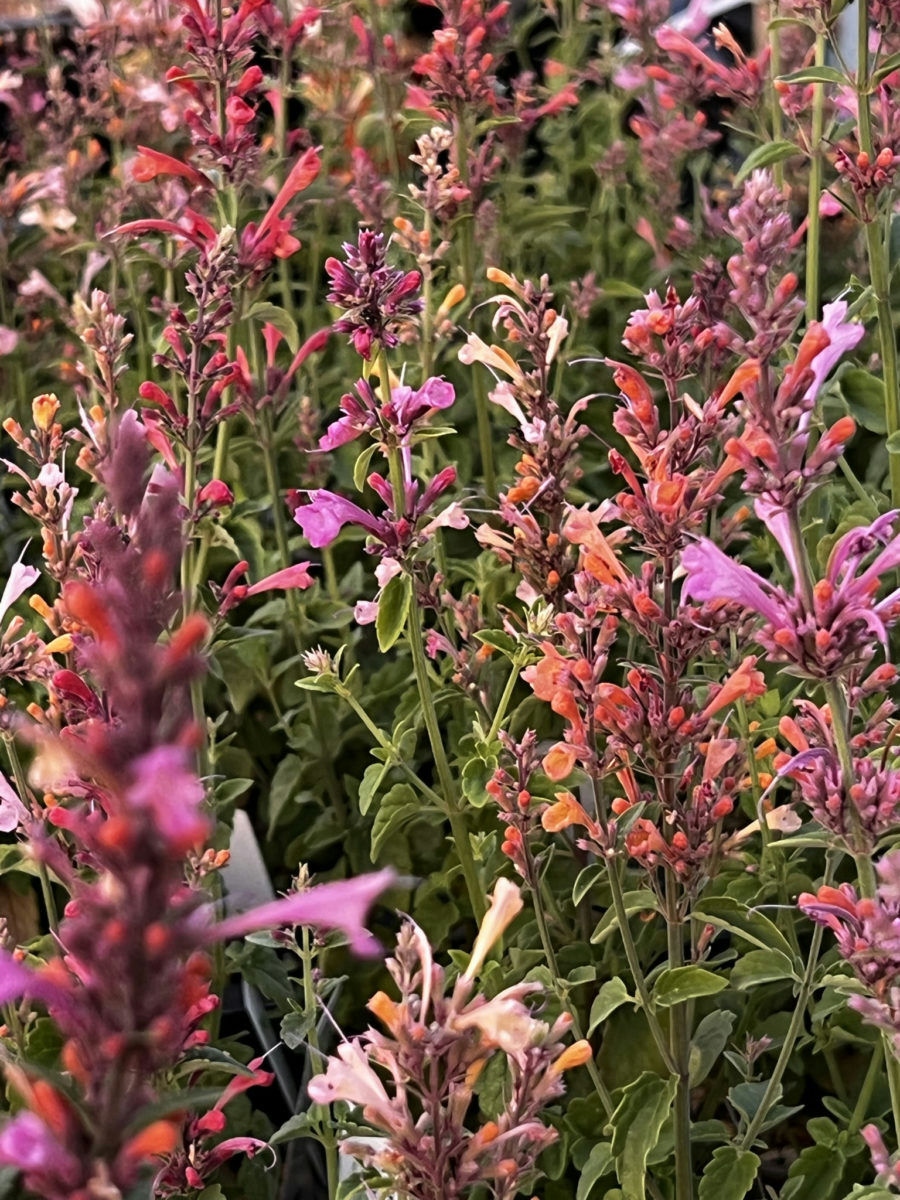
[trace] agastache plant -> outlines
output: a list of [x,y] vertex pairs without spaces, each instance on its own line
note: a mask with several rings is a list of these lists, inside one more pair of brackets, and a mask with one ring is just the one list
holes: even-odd
[[[552,1021],[542,1020],[533,1004],[541,985],[528,982],[505,988],[489,998],[475,991],[476,980],[491,949],[523,907],[517,887],[505,879],[499,879],[465,970],[450,985],[423,931],[412,921],[404,923],[388,968],[400,999],[378,992],[367,1005],[385,1031],[371,1029],[362,1037],[342,1042],[324,1073],[310,1080],[310,1096],[319,1103],[343,1101],[362,1109],[363,1119],[387,1138],[384,1147],[375,1150],[349,1140],[345,1148],[359,1157],[376,1177],[416,1200],[469,1196],[483,1190],[497,1200],[508,1200],[525,1185],[533,1186],[537,1156],[556,1139],[555,1131],[541,1120],[541,1111],[564,1092],[563,1072],[583,1064],[591,1050],[583,1041],[565,1047],[562,1040],[572,1021],[565,1012]],[[509,1097],[494,1118],[473,1129],[466,1127],[478,1078],[497,1059],[504,1065]]]

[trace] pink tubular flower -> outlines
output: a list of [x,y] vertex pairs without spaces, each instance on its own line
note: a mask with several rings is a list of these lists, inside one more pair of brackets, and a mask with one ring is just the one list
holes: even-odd
[[[787,514],[760,500],[756,505],[758,515],[767,524],[781,546],[795,579],[791,594],[728,557],[706,538],[686,547],[682,559],[686,575],[682,597],[707,602],[731,601],[764,618],[759,640],[779,658],[792,662],[814,678],[826,678],[866,661],[873,654],[872,636],[885,645],[887,637],[886,625],[896,620],[900,590],[895,590],[878,602],[875,598],[881,576],[900,564],[900,533],[894,533],[897,512],[886,513],[869,526],[850,530],[837,541],[829,557],[824,578],[814,585],[809,601],[803,598],[804,583],[791,539]],[[864,560],[875,551],[879,551],[868,567],[861,570]]]
[[202,187],[211,186],[207,177],[188,164],[164,153],[142,146],[138,146],[139,153],[133,164],[132,171],[133,177],[139,182],[148,182],[161,175],[180,177],[195,186]]
[[380,945],[364,925],[374,901],[393,883],[394,872],[387,869],[354,879],[322,884],[300,893],[276,900],[208,927],[208,940],[219,941],[242,936],[250,932],[285,925],[307,925],[323,929],[340,929],[347,934],[352,951],[362,956],[373,956],[380,952]]
[[366,380],[360,380],[356,386],[358,398],[346,393],[339,402],[344,416],[331,424],[319,443],[320,450],[332,450],[357,438],[361,433],[378,431],[384,439],[392,436],[401,444],[405,444],[416,426],[427,418],[433,411],[448,408],[455,402],[455,391],[452,385],[442,378],[430,378],[417,390],[401,385],[392,389],[390,401],[381,405],[371,386]]
[[249,587],[246,595],[251,596],[272,590],[304,589],[310,587],[315,581],[308,571],[311,562],[307,561],[281,570],[266,577]]
[[422,310],[423,302],[417,295],[421,282],[421,274],[415,270],[407,272],[388,266],[386,255],[387,246],[383,235],[367,230],[360,230],[357,245],[344,243],[345,262],[333,257],[326,260],[325,267],[333,288],[326,298],[346,314],[333,324],[336,331],[349,333],[357,353],[366,360],[370,359],[373,347],[394,348],[399,342],[398,334]]
[[308,492],[310,503],[297,509],[294,518],[312,547],[321,548],[333,542],[345,524],[356,524],[369,533],[378,536],[384,532],[384,523],[357,505],[338,494],[322,489]]

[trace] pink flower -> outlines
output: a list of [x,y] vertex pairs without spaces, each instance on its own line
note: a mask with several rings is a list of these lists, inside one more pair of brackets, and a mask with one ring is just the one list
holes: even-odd
[[362,956],[376,956],[382,947],[364,925],[373,902],[393,883],[394,873],[388,869],[349,880],[320,884],[307,891],[274,901],[210,926],[208,932],[209,939],[218,941],[243,936],[248,932],[288,925],[309,925],[323,929],[341,929],[347,934],[352,951]]
[[286,568],[268,576],[249,587],[246,594],[251,596],[271,590],[305,589],[311,586],[315,581],[308,571],[311,562],[307,561]]
[[[788,514],[775,506],[758,499],[755,510],[779,542],[795,580],[789,592],[727,556],[707,538],[688,546],[681,557],[686,575],[682,596],[705,602],[730,601],[760,615],[766,623],[758,639],[778,657],[792,661],[812,677],[823,678],[866,661],[873,654],[872,636],[885,644],[887,639],[886,625],[896,619],[900,588],[878,601],[874,598],[881,577],[900,564],[900,534],[893,533],[897,512],[886,513],[869,526],[852,529],[838,540],[829,556],[824,578],[814,585],[810,598],[804,599],[805,584],[792,542]],[[868,567],[861,571],[862,563],[878,548],[882,547]]]
[[350,523],[358,525],[369,533],[378,536],[383,532],[383,523],[362,508],[338,494],[322,489],[309,491],[310,503],[297,509],[293,518],[301,528],[310,545],[317,549],[327,546],[337,537],[344,525]]
[[360,1041],[356,1040],[342,1043],[337,1050],[337,1057],[329,1057],[327,1073],[313,1077],[308,1084],[309,1097],[316,1103],[327,1105],[340,1100],[362,1107],[365,1115],[383,1128],[400,1131],[404,1124],[401,1113],[389,1097],[382,1081],[371,1066]]
[[59,1143],[45,1123],[36,1115],[28,1111],[20,1113],[9,1121],[0,1132],[0,1163],[23,1171],[27,1187],[30,1175],[34,1174],[36,1181],[50,1179],[61,1190],[66,1187],[74,1189],[81,1181],[81,1168],[77,1159]]
[[27,810],[16,792],[5,777],[0,773],[0,832],[10,832],[17,828],[27,815]]

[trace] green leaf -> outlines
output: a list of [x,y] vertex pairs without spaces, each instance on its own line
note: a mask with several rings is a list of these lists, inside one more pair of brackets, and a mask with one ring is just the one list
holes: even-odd
[[123,1138],[131,1137],[154,1122],[175,1113],[210,1108],[222,1097],[222,1087],[211,1088],[194,1088],[173,1092],[163,1096],[153,1103],[143,1108],[123,1131]]
[[643,298],[643,294],[640,288],[626,281],[610,278],[603,281],[600,288],[601,293],[605,296],[611,298],[621,298],[634,299]]
[[501,652],[509,658],[514,656],[518,647],[514,638],[502,630],[489,629],[476,631],[474,635],[481,642]]
[[762,949],[777,949],[793,960],[790,944],[774,923],[760,913],[752,910],[742,902],[730,897],[709,897],[703,900],[693,915],[698,923],[708,923],[737,935]]
[[727,980],[701,967],[689,965],[665,970],[659,975],[653,990],[653,1001],[661,1007],[670,1007],[698,997],[714,995],[727,987]]
[[[657,896],[647,888],[624,893],[623,900],[626,914],[648,911],[656,911],[658,906]],[[596,927],[591,937],[592,944],[597,944],[603,941],[618,928],[618,923],[615,910],[611,908],[606,913]]]
[[586,1162],[582,1168],[576,1192],[576,1200],[587,1200],[597,1182],[605,1175],[611,1172],[613,1168],[613,1157],[610,1143],[601,1142],[594,1145]]
[[900,52],[891,55],[879,62],[877,68],[870,77],[870,84],[871,88],[876,87],[881,81],[900,67]]
[[792,1163],[788,1173],[788,1181],[781,1193],[782,1200],[830,1200],[836,1191],[843,1175],[846,1161],[843,1151],[837,1146],[818,1144],[803,1149],[797,1159]]
[[371,460],[378,447],[378,443],[373,443],[361,451],[356,459],[353,470],[353,481],[358,491],[362,491],[365,485],[368,476]]
[[317,1136],[319,1129],[319,1122],[308,1112],[302,1112],[291,1117],[268,1139],[269,1143],[274,1145],[298,1138]]
[[590,1036],[608,1017],[616,1009],[626,1002],[633,1001],[622,979],[617,977],[605,982],[592,1003],[589,1019],[589,1025],[586,1036]]
[[407,784],[395,784],[382,798],[372,828],[372,863],[376,862],[391,834],[408,822],[418,820],[439,821],[442,815],[423,802],[420,796]]
[[836,68],[820,65],[802,69],[784,76],[779,77],[779,82],[790,84],[821,83],[831,83],[842,85],[848,83],[845,74]]
[[773,165],[800,153],[796,143],[785,141],[767,142],[753,150],[742,165],[735,178],[735,184],[739,184],[755,170]]
[[699,1023],[691,1041],[689,1060],[690,1085],[695,1088],[704,1080],[720,1058],[731,1034],[736,1018],[735,1013],[723,1008],[707,1014]]
[[297,755],[288,755],[279,762],[271,781],[269,796],[269,833],[271,834],[278,822],[286,806],[300,790],[300,781],[304,764]]
[[384,653],[392,647],[403,631],[409,610],[411,599],[411,590],[409,578],[401,573],[389,580],[381,595],[376,622],[376,631],[380,650]]
[[885,386],[883,380],[861,367],[851,367],[842,372],[840,379],[840,389],[851,415],[857,423],[867,430],[883,436],[887,430],[885,411]]
[[621,1098],[610,1119],[609,1128],[612,1132],[612,1153],[615,1158],[617,1175],[625,1200],[645,1200],[646,1163],[649,1153],[655,1148],[675,1096],[676,1082],[674,1078],[664,1079],[652,1072],[644,1072],[633,1082],[622,1089]]
[[896,430],[887,437],[884,444],[889,454],[900,454],[900,430]]
[[478,808],[482,807],[491,799],[485,788],[492,778],[497,768],[497,760],[493,755],[486,758],[474,757],[465,764],[461,776],[461,789],[464,796],[471,805]]
[[273,304],[265,302],[257,302],[252,306],[247,315],[251,319],[263,324],[272,324],[285,338],[292,354],[296,354],[299,347],[299,335],[296,323],[287,311]]
[[606,863],[593,863],[581,870],[578,875],[573,886],[572,901],[577,906],[588,895],[597,882],[606,878],[607,868]]
[[367,814],[391,768],[391,762],[379,763],[375,762],[366,768],[359,789],[358,798],[359,810],[362,816]]
[[282,1019],[280,1029],[281,1038],[289,1050],[296,1050],[304,1045],[311,1030],[316,1022],[317,1014],[316,1009],[306,1013],[299,1011],[289,1012]]
[[731,973],[730,980],[731,986],[743,990],[748,989],[767,982],[792,980],[795,976],[793,965],[790,959],[779,951],[773,949],[765,950],[758,949],[747,952],[740,957]]
[[754,1183],[760,1164],[760,1158],[750,1150],[741,1150],[735,1146],[729,1145],[719,1147],[713,1151],[712,1159],[708,1162],[699,1184],[699,1200],[742,1200]]

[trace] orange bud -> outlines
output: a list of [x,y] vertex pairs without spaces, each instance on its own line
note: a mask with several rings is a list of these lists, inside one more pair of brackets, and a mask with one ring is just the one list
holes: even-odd
[[560,1074],[567,1070],[584,1065],[592,1059],[593,1055],[592,1047],[587,1040],[583,1039],[565,1049],[552,1065],[550,1071],[553,1075]]
[[47,432],[51,427],[56,414],[60,406],[59,400],[54,393],[38,395],[32,402],[32,416],[37,428],[43,432]]
[[149,1125],[126,1143],[122,1153],[132,1160],[142,1160],[153,1157],[168,1155],[174,1150],[179,1138],[180,1125],[171,1120],[159,1120]]

